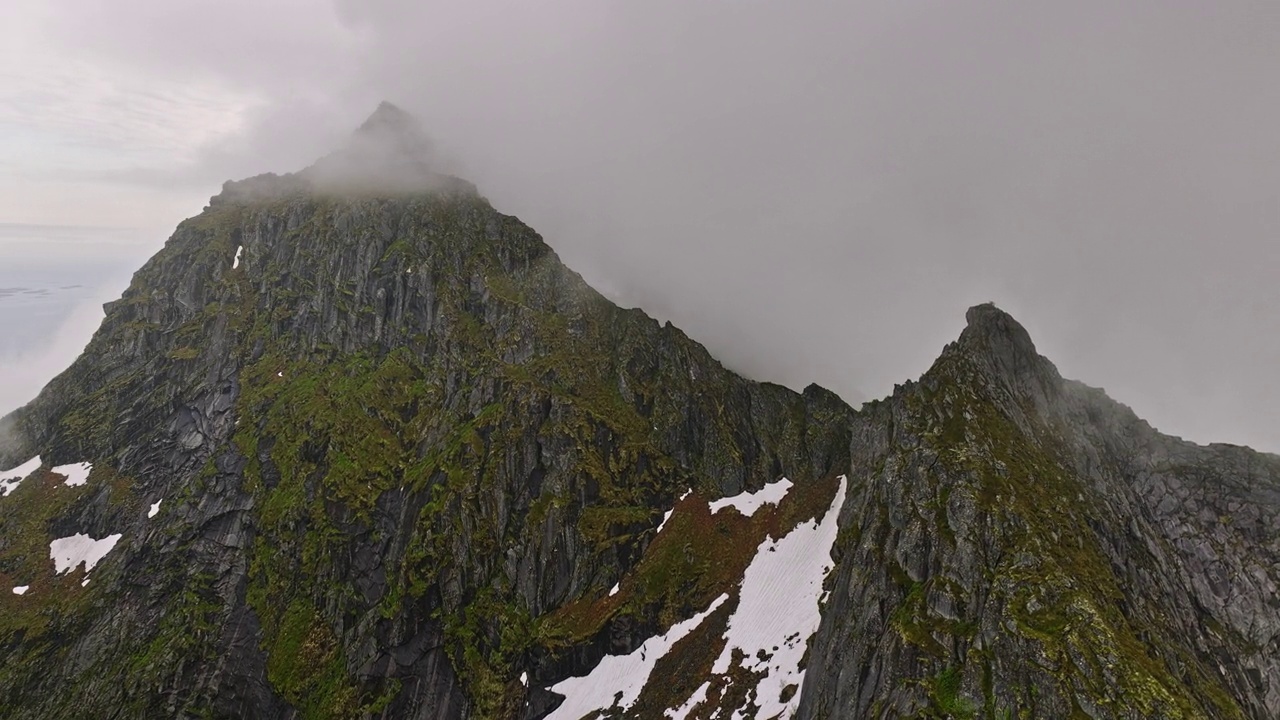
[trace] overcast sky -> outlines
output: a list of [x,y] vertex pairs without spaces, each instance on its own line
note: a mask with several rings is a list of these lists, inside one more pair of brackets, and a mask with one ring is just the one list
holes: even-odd
[[1105,388],[1163,430],[1202,442],[1226,440],[1280,452],[1280,3],[1190,0],[1037,2],[734,0],[577,0],[537,2],[361,0],[4,0],[0,16],[0,221],[146,228],[157,248],[177,220],[196,213],[226,178],[301,168],[329,149],[386,98],[418,114],[462,173],[502,209],[534,225],[565,260],[611,297],[677,323],[737,370],[798,387],[815,380],[856,401],[889,393],[894,382],[918,376],[962,327],[965,307],[992,299],[1019,318],[1065,374]]

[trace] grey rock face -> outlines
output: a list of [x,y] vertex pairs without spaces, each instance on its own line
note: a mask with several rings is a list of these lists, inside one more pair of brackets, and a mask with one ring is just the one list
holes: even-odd
[[[459,183],[385,197],[335,196],[297,176],[267,177],[229,187],[201,217],[185,222],[116,303],[82,357],[31,404],[3,421],[13,435],[0,464],[34,451],[56,461],[92,461],[99,470],[80,506],[47,519],[64,532],[121,533],[124,538],[84,592],[49,581],[5,635],[13,650],[0,672],[0,689],[16,717],[77,716],[116,706],[122,718],[210,714],[219,717],[500,717],[555,704],[540,688],[591,666],[605,653],[635,646],[656,629],[662,607],[641,608],[571,647],[544,647],[536,620],[586,594],[608,588],[638,561],[664,510],[689,486],[714,495],[756,488],[784,473],[799,480],[829,475],[847,465],[849,408],[816,387],[802,394],[737,378],[678,330],[607,302],[561,264],[536,234]],[[35,616],[67,597],[77,608],[31,635]],[[49,569],[25,555],[13,570],[37,577]],[[143,510],[158,499],[164,511],[153,520]],[[514,682],[522,672],[537,680],[529,689]]]
[[969,311],[969,326],[918,384],[910,384],[854,422],[853,475],[863,481],[844,506],[842,553],[802,694],[800,717],[898,717],[915,713],[973,716],[1134,718],[1277,716],[1278,641],[1275,592],[1280,526],[1280,462],[1242,448],[1200,447],[1163,436],[1099,391],[1061,378],[1050,363],[1037,355],[1024,330],[1005,314],[986,305]]
[[[40,470],[0,502],[0,580],[32,586],[22,597],[0,593],[0,717],[542,718],[560,703],[551,686],[705,609],[670,567],[644,578],[653,595],[596,617],[593,603],[642,566],[659,520],[688,487],[710,498],[754,489],[785,474],[800,486],[847,473],[849,482],[821,626],[811,640],[799,718],[921,717],[1280,718],[1280,458],[1229,446],[1200,447],[1161,435],[1100,391],[1062,378],[1013,319],[990,305],[970,309],[968,326],[925,376],[857,413],[816,385],[801,393],[735,376],[677,329],[608,302],[568,269],[529,227],[496,211],[466,182],[435,173],[428,144],[395,108],[382,108],[349,146],[301,173],[228,183],[202,215],[183,223],[117,302],[81,358],[27,406],[0,421],[0,468],[40,455],[49,464],[90,461],[96,469],[84,488],[59,487]],[[124,536],[91,576],[53,574],[47,541],[77,533]],[[645,705],[635,717],[659,717],[665,709]]]

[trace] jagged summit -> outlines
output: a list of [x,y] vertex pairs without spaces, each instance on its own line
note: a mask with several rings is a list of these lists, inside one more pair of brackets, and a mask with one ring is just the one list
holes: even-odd
[[379,125],[389,125],[394,126],[407,123],[412,125],[417,122],[413,115],[391,102],[383,99],[358,130],[364,130]]
[[[606,715],[641,720],[720,717],[868,718],[1091,717],[1097,720],[1272,720],[1280,716],[1280,542],[1280,460],[1241,449],[1196,446],[1161,436],[1101,393],[1060,378],[1017,321],[991,304],[970,309],[967,326],[924,377],[858,413],[818,385],[800,393],[735,375],[679,329],[609,302],[560,261],[539,234],[447,177],[416,119],[385,103],[339,149],[305,171],[231,183],[216,207],[184,223],[113,304],[81,357],[28,405],[0,421],[0,715],[25,720],[53,717],[444,718],[451,720],[557,720]],[[66,546],[96,554],[67,570]]]
[[402,142],[409,141],[430,143],[419,120],[412,114],[389,102],[383,100],[375,110],[355,131],[357,136],[388,137]]
[[222,193],[211,201],[211,205],[237,201],[253,201],[312,193],[351,195],[399,195],[424,192],[456,192],[466,195],[476,195],[475,185],[440,171],[440,160],[433,142],[417,118],[394,104],[384,101],[352,134],[346,144],[325,156],[301,172],[283,175],[269,173],[224,184]]
[[324,191],[370,193],[398,193],[434,190],[457,185],[462,182],[439,172],[439,159],[433,143],[416,117],[385,100],[354,133],[346,146],[323,158],[302,173],[318,188]]
[[[378,716],[506,719],[545,717],[559,699],[549,688],[592,670],[606,654],[634,647],[737,586],[758,544],[829,509],[848,461],[851,410],[832,395],[753,382],[730,372],[683,332],[606,300],[563,264],[535,231],[482,199],[451,192],[425,148],[416,120],[384,105],[339,150],[302,172],[237,182],[219,206],[181,224],[162,251],[138,272],[81,357],[34,403],[1,425],[20,434],[11,450],[0,447],[0,480],[22,485],[0,501],[0,593],[0,706],[27,703],[14,717],[94,716],[93,708],[123,707],[119,717],[316,718]],[[737,515],[708,543],[696,518],[674,518],[667,548],[698,547],[675,564],[647,550],[676,500],[695,488],[701,503],[775,485],[783,475],[799,494],[785,514]],[[86,587],[48,562],[48,542],[77,536],[120,539]],[[74,491],[26,478],[36,457],[35,466],[91,462],[98,474]],[[83,611],[41,621],[67,598],[84,601]],[[796,673],[803,649],[793,640],[787,672]],[[90,646],[74,664],[50,655]],[[811,554],[819,571],[830,545]],[[731,711],[747,702],[736,695],[724,701]]]
[[950,353],[961,353],[982,367],[989,380],[1027,390],[1056,384],[1062,379],[1053,363],[1040,354],[1025,327],[1009,314],[991,302],[970,307],[966,314],[967,324],[958,339],[944,354],[944,358]]
[[980,348],[994,353],[1006,359],[1022,361],[1041,359],[1028,332],[1016,319],[992,303],[985,303],[968,308],[965,316],[967,324],[959,339],[959,343],[963,346],[976,349]]
[[348,149],[379,156],[378,160],[399,162],[420,162],[431,166],[435,161],[434,145],[420,122],[415,116],[388,102],[384,101],[354,133]]

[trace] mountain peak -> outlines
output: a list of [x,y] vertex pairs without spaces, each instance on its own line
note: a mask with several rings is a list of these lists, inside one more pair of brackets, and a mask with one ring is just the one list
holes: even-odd
[[346,196],[414,194],[424,192],[443,192],[473,197],[479,193],[473,184],[441,171],[441,162],[432,140],[414,115],[384,100],[353,133],[347,143],[300,172],[283,175],[269,173],[237,181],[225,182],[221,193],[211,199],[210,206],[233,202],[252,202],[314,192]]
[[375,123],[388,121],[397,122],[406,120],[411,121],[415,121],[412,115],[390,101],[382,100],[373,113],[364,124],[365,126]]
[[967,324],[957,341],[944,352],[944,357],[954,354],[965,357],[980,368],[988,380],[1011,389],[1016,396],[1041,395],[1060,382],[1061,377],[1053,363],[1039,354],[1030,335],[1021,323],[991,302],[971,307],[966,313]]
[[433,144],[419,121],[414,115],[387,101],[383,101],[354,133],[353,144],[367,145],[366,149],[395,151],[411,158],[429,160],[433,154]]
[[345,193],[356,192],[393,193],[414,192],[456,188],[470,194],[475,194],[475,188],[469,184],[440,172],[440,160],[433,143],[417,117],[389,102],[383,101],[355,131],[345,146],[323,158],[303,173],[318,189]]
[[186,715],[245,718],[411,716],[458,720],[695,714],[825,717],[949,716],[1064,717],[1094,707],[1098,718],[1280,718],[1275,588],[1279,584],[1280,460],[1164,439],[1098,393],[1062,381],[1019,322],[989,303],[968,310],[968,325],[925,376],[860,414],[814,384],[802,393],[737,376],[681,331],[605,300],[560,261],[535,230],[464,193],[466,184],[444,175],[414,117],[386,102],[335,152],[301,173],[232,182],[216,202],[244,204],[183,223],[107,312],[81,357],[26,406],[0,422],[0,684],[6,718]]
[[1029,334],[1023,326],[1009,314],[993,304],[989,302],[971,307],[966,312],[966,327],[960,338],[961,344],[984,345],[1013,355],[1038,357],[1035,346]]

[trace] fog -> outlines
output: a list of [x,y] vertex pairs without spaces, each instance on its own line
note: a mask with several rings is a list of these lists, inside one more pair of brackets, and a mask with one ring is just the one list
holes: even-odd
[[44,342],[31,349],[0,358],[0,378],[5,379],[0,385],[0,416],[32,400],[44,385],[73,362],[83,349],[104,317],[100,302],[86,301],[77,304],[73,309],[52,331],[52,335]]
[[[236,118],[205,127],[190,119],[189,151],[111,160],[87,172],[66,160],[44,187],[93,181],[97,193],[155,198],[156,215],[194,213],[225,179],[300,169],[332,149],[385,98],[420,116],[451,170],[476,183],[499,209],[520,216],[603,293],[681,326],[736,370],[796,387],[817,381],[854,402],[889,393],[894,383],[917,376],[961,329],[967,306],[992,300],[1017,317],[1064,374],[1103,387],[1163,430],[1202,442],[1227,441],[1280,451],[1280,197],[1280,4],[1272,2],[962,2],[568,1],[562,2],[288,0],[280,3],[76,0],[31,12],[40,42],[139,86],[183,87]],[[127,115],[137,127],[165,127],[165,120]]]

